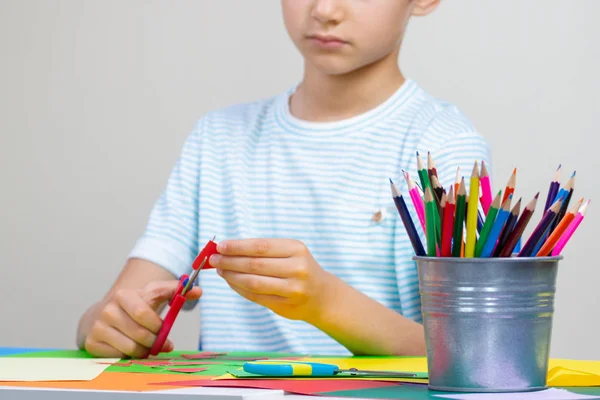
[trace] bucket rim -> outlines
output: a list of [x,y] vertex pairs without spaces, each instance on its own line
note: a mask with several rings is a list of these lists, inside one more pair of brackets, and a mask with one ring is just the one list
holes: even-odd
[[476,263],[489,264],[493,263],[502,264],[514,264],[525,263],[529,264],[534,263],[554,263],[564,259],[563,255],[539,257],[491,257],[477,258],[443,257],[415,256],[411,260],[418,261],[426,261],[432,263],[442,263],[446,264],[450,263],[459,264],[471,264]]

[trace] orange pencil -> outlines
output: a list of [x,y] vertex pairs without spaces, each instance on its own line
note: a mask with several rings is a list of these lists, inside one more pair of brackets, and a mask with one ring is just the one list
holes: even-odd
[[512,194],[514,194],[516,183],[516,176],[517,170],[515,167],[510,177],[506,187],[505,190],[502,202],[503,204],[506,200]]
[[551,252],[559,240],[575,217],[582,204],[584,200],[583,198],[577,202],[569,212],[567,212],[555,229],[537,253],[536,257],[544,256],[548,256]]

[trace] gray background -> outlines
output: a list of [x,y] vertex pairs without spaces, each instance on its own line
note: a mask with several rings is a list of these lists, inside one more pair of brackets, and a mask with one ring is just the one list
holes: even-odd
[[[151,207],[161,191],[183,142],[196,120],[209,110],[280,93],[300,81],[302,72],[301,58],[285,33],[278,1],[116,0],[0,0],[0,317],[0,346],[73,347],[77,320],[83,311],[106,292],[144,226]],[[599,1],[518,0],[488,1],[445,1],[432,16],[412,20],[400,59],[404,72],[430,92],[461,107],[493,146],[493,182],[499,188],[504,186],[514,166],[519,168],[517,193],[528,200],[539,190],[544,198],[550,181],[559,162],[565,166],[563,183],[571,170],[578,169],[575,197],[600,198],[594,160],[598,128],[594,113],[598,109],[600,46]],[[552,356],[600,359],[600,348],[595,346],[598,327],[596,303],[600,269],[597,260],[598,214],[593,202],[588,216],[564,254],[559,277]],[[180,316],[172,335],[178,349],[193,349],[196,345],[200,315],[194,312]]]

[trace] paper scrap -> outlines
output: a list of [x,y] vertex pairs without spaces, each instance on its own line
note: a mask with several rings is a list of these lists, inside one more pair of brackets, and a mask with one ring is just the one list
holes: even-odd
[[481,393],[453,394],[435,395],[435,397],[462,400],[533,400],[537,399],[556,400],[598,399],[600,399],[600,396],[596,396],[577,394],[564,389],[550,388],[550,389],[532,392],[512,393]]
[[112,364],[121,360],[117,358],[113,359],[69,358],[24,358],[0,357],[0,381],[84,381],[93,380]]
[[168,371],[174,372],[187,373],[193,373],[205,371],[209,368],[168,368]]

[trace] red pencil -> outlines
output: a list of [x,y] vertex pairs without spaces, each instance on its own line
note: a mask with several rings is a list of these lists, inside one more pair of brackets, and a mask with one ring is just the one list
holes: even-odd
[[484,161],[482,161],[480,180],[481,191],[480,200],[483,210],[484,214],[487,215],[493,200],[493,197],[490,178],[489,173],[485,165]]
[[445,202],[444,211],[442,233],[442,240],[441,257],[452,257],[452,240],[454,227],[455,205],[455,200],[453,186],[451,186],[447,197],[444,193],[443,202]]

